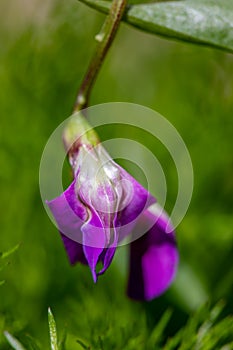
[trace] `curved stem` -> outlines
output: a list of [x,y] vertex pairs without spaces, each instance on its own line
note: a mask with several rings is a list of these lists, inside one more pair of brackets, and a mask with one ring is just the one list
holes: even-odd
[[96,50],[90,63],[79,90],[77,96],[76,101],[74,107],[74,112],[80,110],[84,108],[88,105],[88,101],[90,93],[99,71],[106,55],[116,34],[118,28],[126,6],[126,0],[113,0],[111,8],[109,13],[106,19],[100,32],[96,37],[98,44]]

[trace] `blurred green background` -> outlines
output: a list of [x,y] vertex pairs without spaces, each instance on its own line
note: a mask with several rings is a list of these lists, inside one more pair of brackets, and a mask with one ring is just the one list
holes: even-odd
[[[68,349],[83,349],[75,340],[79,339],[97,349],[140,349],[140,333],[150,332],[166,308],[173,308],[173,315],[166,329],[165,337],[170,337],[183,325],[194,310],[207,301],[212,305],[221,298],[226,301],[225,314],[232,312],[233,272],[232,265],[233,243],[233,160],[232,156],[233,66],[233,56],[217,50],[176,42],[172,42],[141,32],[123,24],[104,64],[91,96],[91,105],[104,102],[123,101],[145,105],[164,115],[176,128],[186,143],[192,158],[195,179],[193,197],[188,213],[177,229],[177,237],[180,254],[180,265],[176,281],[165,295],[149,303],[137,303],[129,300],[125,294],[127,279],[127,250],[120,247],[111,267],[95,286],[88,268],[82,266],[70,267],[59,235],[47,216],[40,198],[38,179],[40,159],[46,142],[52,132],[71,112],[77,90],[95,46],[94,37],[100,30],[104,17],[74,0],[51,0],[46,2],[19,0],[12,2],[1,0],[0,7],[0,134],[1,224],[0,251],[5,251],[20,242],[20,246],[15,254],[9,257],[8,263],[0,273],[0,280],[5,280],[5,284],[0,287],[0,349],[10,349],[2,335],[5,328],[27,343],[29,335],[38,338],[44,350],[48,344],[47,307],[51,307],[57,321],[58,331],[68,330]],[[168,191],[167,210],[171,210],[176,197],[177,181],[174,164],[164,148],[155,142],[149,146],[161,162],[168,181]],[[124,130],[100,129],[100,136],[104,139],[114,136],[130,135],[131,130]],[[67,167],[65,174],[67,184],[70,175]],[[137,140],[143,142],[145,138],[137,134]]]

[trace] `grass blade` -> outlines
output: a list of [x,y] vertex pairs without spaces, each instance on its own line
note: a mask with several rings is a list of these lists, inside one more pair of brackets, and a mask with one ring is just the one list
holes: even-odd
[[4,334],[7,340],[12,347],[13,349],[18,350],[25,350],[25,349],[21,343],[14,337],[8,332],[6,331],[5,330]]
[[52,312],[50,308],[48,308],[48,318],[49,330],[50,338],[51,350],[58,350],[57,333],[55,320],[53,316]]

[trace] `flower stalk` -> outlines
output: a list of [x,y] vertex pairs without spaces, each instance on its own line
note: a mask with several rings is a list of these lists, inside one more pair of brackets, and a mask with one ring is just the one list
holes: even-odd
[[124,13],[126,5],[126,0],[113,0],[111,8],[109,13],[103,25],[99,34],[95,37],[98,42],[96,49],[93,56],[83,80],[79,89],[75,103],[74,108],[74,112],[79,111],[84,108],[87,107],[90,94],[92,88],[102,64],[109,49],[114,39],[122,17]]

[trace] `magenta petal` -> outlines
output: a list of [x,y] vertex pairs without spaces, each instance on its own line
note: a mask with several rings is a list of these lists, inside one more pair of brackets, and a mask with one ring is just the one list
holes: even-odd
[[82,243],[82,233],[80,229],[83,223],[87,216],[86,211],[82,203],[78,201],[74,191],[75,183],[74,181],[66,191],[56,198],[50,201],[46,202],[50,209],[56,221],[63,240],[64,245],[71,264],[74,264],[79,261],[86,264],[86,260],[82,250],[81,241]]
[[[158,220],[150,230],[142,237],[131,243],[130,252],[130,273],[128,287],[128,294],[131,298],[139,300],[150,300],[162,294],[167,289],[174,279],[176,273],[178,262],[178,253],[174,236],[174,232],[166,233],[163,226],[165,215],[163,212],[163,218]],[[153,214],[147,210],[140,220],[140,224],[145,220],[147,222],[155,219]],[[167,216],[167,222],[169,220]]]
[[112,244],[106,249],[104,249],[100,258],[101,262],[102,260],[103,267],[98,273],[98,275],[102,275],[107,269],[109,266],[110,265],[115,253],[118,241],[118,231],[116,228],[112,228],[114,229],[111,229],[113,237],[114,237]]
[[121,170],[122,177],[130,182],[132,186],[133,191],[131,200],[126,207],[122,210],[118,220],[120,225],[126,225],[139,217],[139,215],[151,205],[156,202],[156,199],[140,184],[127,172],[122,168],[120,168]]
[[97,213],[92,208],[92,212],[88,221],[82,226],[83,240],[83,249],[84,253],[92,274],[94,282],[98,281],[97,280],[96,266],[99,260],[100,256],[104,249],[106,244],[106,237],[105,230],[102,226],[101,221]]
[[82,241],[80,228],[83,224],[87,217],[86,210],[82,203],[78,200],[74,190],[75,182],[72,183],[65,192],[64,192],[58,197],[50,201],[45,202],[49,207],[58,225],[59,231],[71,239],[77,242],[81,242]]
[[76,262],[80,262],[83,264],[88,264],[88,263],[84,254],[82,244],[79,243],[72,240],[66,236],[62,234],[61,234],[64,245],[69,258],[69,260],[72,265],[76,263]]
[[105,249],[104,254],[102,254],[101,260],[103,264],[103,268],[98,272],[98,275],[102,275],[108,268],[111,263],[115,253],[116,249],[116,245],[113,245],[115,246]]
[[123,178],[127,180],[131,183],[133,190],[133,194],[131,200],[128,204],[122,211],[118,213],[118,216],[116,222],[116,227],[120,227],[119,234],[119,243],[126,237],[131,234],[133,229],[142,213],[151,205],[155,203],[156,199],[141,185],[128,173],[121,167],[121,173]]

